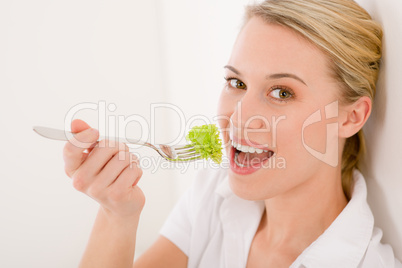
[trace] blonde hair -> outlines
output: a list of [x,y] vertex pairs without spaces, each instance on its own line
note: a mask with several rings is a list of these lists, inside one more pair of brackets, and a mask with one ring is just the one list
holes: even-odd
[[[317,46],[328,55],[333,69],[333,74],[342,87],[340,103],[353,103],[363,96],[367,96],[373,100],[375,94],[381,56],[381,50],[382,30],[380,25],[371,19],[370,15],[354,1],[350,0],[267,0],[260,3],[247,6],[246,10],[245,23],[254,16],[258,16],[268,23],[278,24],[292,29]],[[342,186],[346,197],[350,199],[353,186],[353,170],[359,167],[359,163],[365,153],[365,145],[363,131],[360,131],[346,140],[342,154]]]

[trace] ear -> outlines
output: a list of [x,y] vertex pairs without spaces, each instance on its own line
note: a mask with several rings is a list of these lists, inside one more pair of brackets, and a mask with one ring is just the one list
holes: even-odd
[[339,136],[345,138],[351,137],[359,131],[364,125],[369,117],[371,113],[372,106],[372,102],[370,98],[366,96],[363,96],[355,102],[351,104],[345,105],[344,110],[344,114],[339,125]]

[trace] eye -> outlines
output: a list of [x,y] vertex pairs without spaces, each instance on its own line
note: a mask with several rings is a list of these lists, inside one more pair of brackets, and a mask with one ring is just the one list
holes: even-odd
[[225,78],[225,79],[230,87],[240,89],[246,89],[246,87],[245,82],[244,84],[241,80],[231,77],[227,77],[229,78]]
[[292,97],[293,97],[293,94],[290,89],[285,88],[277,86],[276,86],[272,88],[269,94],[270,96],[279,101],[283,101]]

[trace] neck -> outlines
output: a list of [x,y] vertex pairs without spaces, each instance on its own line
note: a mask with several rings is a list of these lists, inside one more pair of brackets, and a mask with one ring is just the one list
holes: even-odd
[[334,171],[332,174],[327,172],[323,175],[311,178],[301,185],[282,195],[269,199],[265,201],[266,210],[261,221],[259,231],[269,247],[276,248],[285,248],[290,249],[298,255],[324,232],[331,224],[341,212],[347,204],[347,200],[342,189],[340,172]]

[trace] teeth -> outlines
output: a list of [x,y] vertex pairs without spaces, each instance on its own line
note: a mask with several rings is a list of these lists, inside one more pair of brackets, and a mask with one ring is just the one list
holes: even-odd
[[232,142],[232,146],[236,148],[238,150],[247,153],[257,153],[259,154],[264,152],[268,152],[267,150],[259,149],[261,148],[256,148],[251,146],[243,145],[237,143],[233,141]]
[[241,167],[246,167],[246,165],[244,165],[238,162],[238,152],[236,152],[235,155],[234,160],[236,164],[237,165]]

